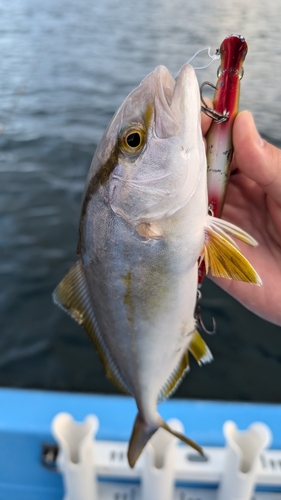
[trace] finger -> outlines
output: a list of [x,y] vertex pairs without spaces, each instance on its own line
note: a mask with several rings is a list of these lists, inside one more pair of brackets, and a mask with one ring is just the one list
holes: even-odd
[[247,111],[240,112],[234,122],[233,132],[234,154],[234,165],[249,178],[255,182],[270,196],[276,201],[280,203],[281,195],[281,151],[261,138],[256,128],[252,115]]
[[[212,122],[212,119],[209,117],[203,112],[201,112],[201,126],[203,135],[204,137],[207,133],[209,129]],[[213,106],[212,101],[208,98],[206,98],[204,99],[208,107],[213,108]]]

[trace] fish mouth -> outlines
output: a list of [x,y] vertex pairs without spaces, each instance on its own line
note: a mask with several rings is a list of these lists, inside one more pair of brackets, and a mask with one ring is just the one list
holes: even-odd
[[187,125],[194,126],[193,116],[197,119],[200,111],[200,105],[198,108],[198,99],[196,98],[199,91],[198,84],[194,69],[191,65],[186,64],[181,69],[176,79],[176,81],[166,67],[162,66],[158,66],[154,71],[155,91],[155,133],[157,137],[162,139],[177,135],[184,131]]
[[[162,139],[177,135],[180,127],[178,121],[171,108],[175,86],[176,86],[176,82],[168,70],[165,66],[158,66],[155,70],[155,133],[158,138]],[[165,120],[162,119],[164,115]]]
[[163,108],[167,114],[171,115],[171,109],[170,107],[172,102],[174,91],[176,84],[175,80],[169,71],[165,66],[158,66],[155,71],[155,93],[157,98],[161,104]]

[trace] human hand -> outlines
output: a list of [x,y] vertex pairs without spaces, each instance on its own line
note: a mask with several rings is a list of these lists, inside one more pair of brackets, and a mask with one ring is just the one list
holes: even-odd
[[[209,277],[217,284],[251,311],[263,318],[281,326],[281,150],[261,139],[257,131],[251,114],[247,111],[240,112],[234,122],[233,133],[234,156],[231,167],[231,172],[222,218],[237,225],[246,231],[258,241],[259,247],[251,247],[239,241],[239,248],[261,277],[263,285],[259,287],[238,281],[219,278]],[[202,125],[203,135],[207,132],[210,123],[208,119],[203,118]]]

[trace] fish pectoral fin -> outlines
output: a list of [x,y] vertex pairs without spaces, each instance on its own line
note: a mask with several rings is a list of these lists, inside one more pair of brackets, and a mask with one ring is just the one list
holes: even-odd
[[137,225],[136,229],[137,233],[144,238],[148,239],[152,239],[156,240],[163,239],[163,235],[158,226],[154,223],[151,223],[143,222]]
[[214,217],[208,216],[207,222],[205,228],[204,257],[207,274],[209,269],[211,274],[216,277],[220,277],[238,280],[258,285],[262,284],[261,279],[249,262],[243,255],[234,241],[229,235],[230,234],[247,243],[253,246],[257,246],[257,242],[249,235],[244,231],[240,229],[236,226],[220,219]]
[[131,468],[133,468],[138,459],[147,443],[154,434],[158,429],[160,427],[164,429],[183,442],[191,447],[197,451],[202,455],[204,455],[202,448],[199,445],[189,438],[178,432],[169,427],[167,423],[158,415],[159,419],[155,423],[155,425],[147,425],[143,419],[140,414],[138,414],[135,421],[133,431],[130,440],[127,455],[129,464]]
[[213,357],[211,352],[207,345],[197,330],[195,330],[191,341],[189,345],[188,349],[199,365],[208,363],[212,361]]
[[122,391],[126,393],[130,393],[118,369],[115,364],[107,347],[97,322],[92,305],[84,272],[81,260],[78,261],[69,271],[53,292],[53,301],[68,313],[68,314],[84,328],[98,353],[101,360],[104,366],[107,377]]
[[229,222],[219,218],[209,215],[208,218],[207,225],[230,241],[234,246],[238,247],[234,241],[230,236],[230,235],[234,236],[238,239],[254,247],[258,246],[258,242],[250,235],[248,233],[237,226]]

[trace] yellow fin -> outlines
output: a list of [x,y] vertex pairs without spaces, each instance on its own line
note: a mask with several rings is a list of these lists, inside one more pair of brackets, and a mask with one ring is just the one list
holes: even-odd
[[[175,392],[182,380],[185,375],[189,370],[189,359],[188,352],[185,352],[176,368],[171,374],[162,388],[158,396],[157,402],[159,403],[169,397]],[[211,352],[203,339],[197,330],[195,330],[192,335],[192,339],[189,345],[188,349],[196,360],[199,365],[207,363],[212,361],[213,359]]]
[[175,392],[178,387],[184,376],[189,370],[189,363],[188,352],[185,352],[179,363],[176,368],[171,374],[162,388],[158,396],[157,403],[161,402],[170,396]]
[[207,363],[212,361],[213,357],[207,345],[201,336],[198,331],[195,331],[188,349],[191,353],[199,365]]
[[238,239],[254,247],[258,246],[258,242],[250,235],[248,233],[237,226],[229,222],[219,218],[211,216],[208,216],[208,221],[207,225],[218,233],[219,233],[231,242],[238,248],[236,244],[229,235],[235,236]]
[[235,243],[225,232],[229,232],[240,239],[254,246],[257,244],[255,240],[234,225],[224,222],[222,231],[220,223],[222,220],[209,217],[209,222],[205,228],[204,259],[207,274],[209,269],[213,276],[238,280],[258,285],[262,284],[261,279],[249,262],[242,254]]
[[82,262],[79,260],[69,271],[54,291],[53,296],[54,302],[67,312],[73,319],[83,326],[94,345],[104,366],[107,377],[121,390],[126,393],[131,394],[111,356],[98,325],[91,302],[83,269]]

